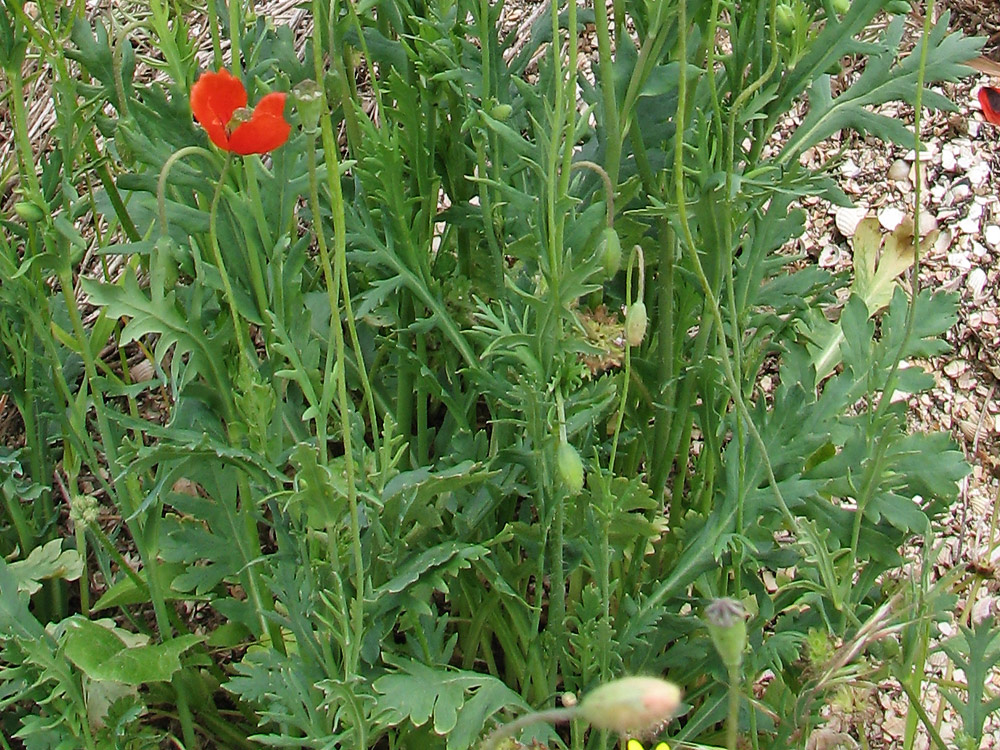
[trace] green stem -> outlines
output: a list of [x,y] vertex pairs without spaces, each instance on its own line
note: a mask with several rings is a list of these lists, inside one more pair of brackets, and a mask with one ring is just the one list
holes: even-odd
[[[768,449],[754,423],[735,376],[730,354],[725,337],[724,324],[719,304],[699,258],[695,241],[688,221],[684,177],[684,142],[685,116],[687,105],[687,75],[680,75],[678,87],[678,120],[674,146],[674,184],[679,224],[681,228],[684,248],[704,294],[717,327],[717,336],[724,375],[740,417],[745,420],[748,429],[758,447],[768,480],[777,505],[793,529],[796,524],[778,485],[768,454]],[[682,66],[686,66],[687,52],[686,35],[682,32],[678,36],[678,57]],[[679,2],[678,28],[687,29],[686,2]]]
[[920,217],[922,209],[922,163],[920,157],[922,142],[920,131],[922,116],[922,103],[932,21],[934,14],[935,0],[929,0],[925,11],[914,105],[914,152],[916,156],[914,163],[914,193],[913,246],[914,258],[910,276],[912,293],[912,300],[908,309],[903,337],[895,356],[876,410],[875,419],[881,417],[890,404],[898,377],[899,367],[906,350],[909,346],[914,332],[917,309],[918,294],[920,289],[919,277],[920,265]]
[[242,4],[243,0],[227,0],[229,15],[230,52],[231,58],[230,64],[232,75],[238,79],[242,79],[241,43],[242,27]]
[[[334,227],[334,258],[339,276],[336,281],[330,276],[331,266],[325,247],[325,240],[319,243],[321,259],[328,287],[332,287],[331,306],[331,325],[334,330],[338,365],[336,375],[337,397],[343,436],[345,459],[345,477],[350,519],[351,545],[354,559],[355,597],[351,609],[352,634],[349,653],[345,661],[345,678],[351,681],[359,668],[361,643],[364,633],[365,603],[365,572],[361,541],[360,519],[351,423],[351,410],[346,387],[346,366],[345,345],[340,310],[340,284],[346,285],[347,268],[346,253],[346,221],[344,203],[340,180],[339,158],[330,116],[324,102],[321,124],[324,155],[327,165],[327,184],[332,203],[331,208]],[[317,37],[314,46],[314,65],[320,80],[322,80],[322,50]],[[357,353],[359,371],[364,368],[360,348]],[[319,0],[314,0],[314,10],[319,18]],[[350,311],[350,295],[345,293],[347,310]],[[348,311],[348,326],[353,325],[353,315]],[[359,725],[358,731],[363,738],[364,730],[363,725]],[[323,238],[323,232],[317,230],[317,238]],[[313,30],[318,37],[319,31]]]
[[[256,173],[256,168],[260,161],[258,156],[253,163],[247,161],[244,165],[250,199],[250,206],[257,226],[262,248],[265,253],[270,252],[274,245],[274,241],[267,226],[267,223],[262,211],[262,201]],[[250,277],[253,290],[260,314],[266,319],[266,313],[269,308],[267,291],[262,268],[260,254],[252,247],[248,247]]]
[[228,151],[211,201],[209,223],[209,244],[213,255],[213,259],[220,274],[227,302],[234,327],[234,332],[241,362],[251,367],[256,360],[256,355],[249,339],[249,335],[242,323],[238,312],[234,290],[219,246],[217,230],[218,208],[226,176],[233,157],[232,152]]
[[620,127],[618,110],[615,98],[614,72],[608,14],[604,0],[594,0],[594,6],[599,62],[598,72],[600,77],[606,144],[605,165],[612,185],[617,185],[620,166],[623,137]]
[[738,669],[729,669],[729,675],[728,698],[728,707],[726,729],[726,734],[727,750],[736,750],[738,742],[739,716],[739,710],[741,698],[740,687],[739,687],[741,676]]
[[207,0],[207,9],[208,23],[212,42],[214,69],[221,69],[223,65],[223,60],[221,46],[221,35],[219,30],[218,15],[216,0]]

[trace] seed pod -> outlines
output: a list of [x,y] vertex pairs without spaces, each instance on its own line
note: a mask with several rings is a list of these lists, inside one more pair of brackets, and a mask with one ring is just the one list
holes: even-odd
[[885,12],[891,15],[909,14],[912,9],[909,0],[891,0],[884,8]]
[[318,83],[310,79],[306,79],[297,84],[293,89],[294,99],[304,131],[308,133],[316,133],[322,112],[323,98],[323,90]]
[[622,251],[620,241],[618,235],[612,227],[607,227],[603,230],[598,247],[598,255],[607,277],[611,278],[615,276],[621,268],[622,258]]
[[654,731],[671,718],[681,702],[681,691],[675,684],[659,678],[649,677],[624,677],[602,685],[587,694],[579,705],[579,714],[595,728],[611,730],[623,734],[643,734]]
[[14,211],[20,218],[26,222],[31,223],[37,222],[44,218],[44,211],[35,203],[31,201],[17,201],[14,206]]
[[789,5],[785,3],[779,3],[775,9],[775,21],[776,27],[781,34],[785,36],[790,36],[795,31],[796,25],[795,13]]
[[557,450],[556,458],[558,477],[572,497],[579,494],[583,488],[585,473],[583,463],[577,450],[567,442],[561,440]]
[[626,313],[624,326],[626,340],[629,346],[636,347],[640,345],[644,338],[647,326],[647,313],[645,304],[641,300],[630,305]]
[[837,14],[841,16],[847,13],[850,9],[851,4],[850,0],[832,0],[832,6],[834,10]]
[[499,121],[504,122],[511,116],[513,109],[510,104],[498,104],[493,107],[490,113],[491,117]]

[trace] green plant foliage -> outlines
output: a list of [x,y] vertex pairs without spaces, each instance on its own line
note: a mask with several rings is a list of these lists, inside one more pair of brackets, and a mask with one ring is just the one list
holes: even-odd
[[[900,54],[905,19],[875,24],[886,0],[678,0],[542,7],[529,30],[506,31],[504,2],[302,3],[302,28],[278,24],[240,3],[154,3],[135,20],[118,8],[96,23],[79,3],[0,6],[0,61],[18,159],[0,174],[17,178],[12,214],[0,223],[0,385],[25,432],[23,445],[0,454],[0,731],[32,748],[194,746],[468,750],[508,716],[565,704],[622,674],[666,674],[686,692],[680,715],[663,729],[671,745],[802,747],[844,686],[894,675],[913,695],[915,731],[931,621],[949,609],[930,582],[897,583],[903,545],[932,535],[968,466],[945,434],[909,433],[905,401],[933,384],[919,361],[944,352],[957,301],[898,281],[933,240],[863,222],[853,241],[854,269],[836,276],[787,251],[804,230],[803,201],[848,202],[828,172],[802,166],[801,152],[843,129],[919,148],[906,125],[875,110],[890,100],[948,109],[933,84],[957,79],[980,47],[938,21],[911,54]],[[266,154],[237,155],[216,147],[191,112],[191,89],[203,71],[228,69],[253,103],[283,93],[289,140]],[[993,653],[992,632],[979,627],[941,646],[968,675],[965,733],[975,741],[996,704],[968,653]],[[584,750],[609,748],[620,739],[578,723],[516,727],[519,742]],[[36,155],[27,128],[28,75],[52,86],[52,148]],[[720,598],[747,612],[723,663],[701,613]],[[865,59],[863,73],[835,98],[828,70],[848,55]],[[576,69],[580,29],[593,25],[599,55],[591,78]],[[809,107],[795,132],[766,158],[776,128],[800,102]]]

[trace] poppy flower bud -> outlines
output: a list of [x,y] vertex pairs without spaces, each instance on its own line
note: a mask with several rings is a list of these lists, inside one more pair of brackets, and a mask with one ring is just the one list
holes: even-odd
[[710,635],[714,645],[727,669],[734,670],[740,667],[747,642],[745,611],[741,603],[731,598],[720,598],[714,600],[704,611]]
[[512,105],[508,104],[498,104],[493,107],[490,113],[491,117],[501,122],[504,122],[509,119],[513,111]]
[[656,677],[624,677],[602,685],[586,695],[579,705],[579,714],[595,728],[611,730],[623,734],[644,734],[655,730],[671,718],[681,703],[681,691],[675,684]]
[[31,223],[37,222],[44,218],[44,210],[32,201],[25,200],[14,203],[14,211],[20,218],[26,222]]
[[640,345],[644,338],[647,326],[647,313],[645,304],[641,300],[630,305],[626,313],[624,328],[625,328],[625,335],[628,345],[632,347],[636,347]]
[[843,15],[847,13],[850,9],[850,0],[832,0],[832,6],[835,12],[839,15]]
[[585,472],[582,460],[576,449],[567,442],[561,440],[557,449],[556,462],[559,479],[564,483],[568,492],[571,496],[576,496],[582,491],[584,484]]
[[598,247],[598,256],[608,278],[614,277],[621,268],[622,256],[622,251],[619,237],[613,228],[609,226],[604,229],[601,236]]
[[778,30],[785,36],[791,35],[795,31],[796,25],[795,13],[787,3],[779,3],[775,8],[775,23]]
[[294,87],[294,99],[302,124],[303,130],[307,133],[315,133],[318,127],[319,120],[322,113],[323,91],[318,83],[309,79],[302,81]]

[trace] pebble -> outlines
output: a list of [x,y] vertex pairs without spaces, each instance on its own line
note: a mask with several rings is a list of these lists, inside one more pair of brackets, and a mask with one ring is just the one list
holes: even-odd
[[909,182],[909,176],[910,166],[904,159],[896,159],[889,168],[887,175],[890,180],[897,182]]

